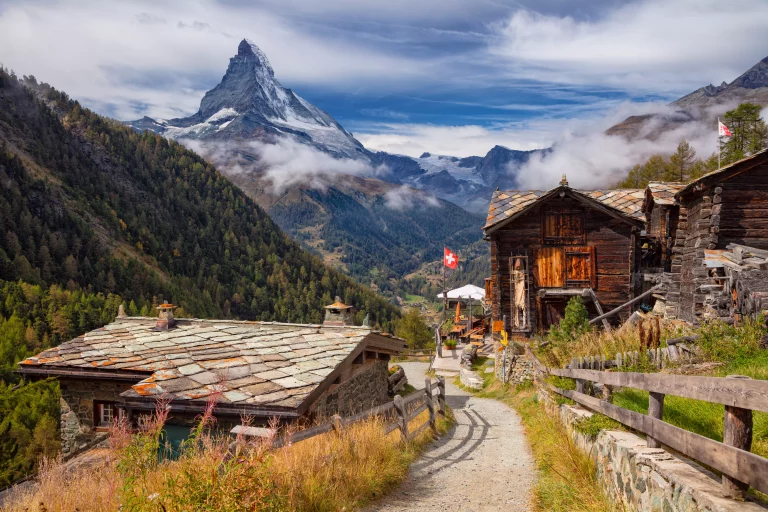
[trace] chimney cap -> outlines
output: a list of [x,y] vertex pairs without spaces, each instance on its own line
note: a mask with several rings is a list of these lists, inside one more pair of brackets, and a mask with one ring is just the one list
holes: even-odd
[[340,297],[336,296],[335,301],[333,304],[326,306],[325,305],[325,309],[350,309],[353,307],[345,304],[341,301]]
[[562,178],[560,182],[560,186],[563,187],[569,187],[569,184],[565,173],[563,173],[562,176]]
[[174,305],[169,303],[163,303],[165,304],[160,304],[160,305],[156,307],[156,309],[161,310],[172,310],[177,308],[178,307]]

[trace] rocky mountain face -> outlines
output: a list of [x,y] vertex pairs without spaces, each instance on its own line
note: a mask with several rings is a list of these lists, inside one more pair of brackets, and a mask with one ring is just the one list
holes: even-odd
[[[656,138],[665,131],[669,131],[691,122],[714,122],[715,118],[739,103],[750,102],[768,107],[768,56],[730,83],[724,82],[718,86],[710,84],[678,99],[669,105],[675,109],[669,113],[632,116],[607,130],[607,135],[619,135],[629,138]],[[653,130],[646,130],[651,124],[655,125]]]
[[237,54],[230,59],[229,65],[221,82],[203,97],[198,112],[190,117],[167,120],[155,120],[147,117],[127,124],[139,130],[150,130],[174,139],[220,140],[256,140],[272,142],[281,137],[288,137],[313,146],[334,156],[346,158],[359,158],[366,153],[361,143],[339,125],[330,115],[313,105],[279,83],[265,54],[253,43],[245,39],[239,43]]

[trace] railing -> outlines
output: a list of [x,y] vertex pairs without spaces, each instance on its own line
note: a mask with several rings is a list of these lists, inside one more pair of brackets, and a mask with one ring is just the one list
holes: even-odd
[[[384,435],[388,434],[396,429],[400,430],[402,440],[408,441],[428,427],[436,432],[436,414],[445,415],[445,380],[439,376],[437,381],[432,382],[430,378],[425,378],[425,388],[411,393],[404,398],[397,394],[393,401],[344,418],[338,415],[332,416],[330,422],[314,426],[306,429],[277,436],[277,432],[273,429],[240,425],[233,428],[231,433],[246,437],[267,438],[275,438],[271,446],[276,448],[302,441],[334,430],[338,431],[347,426],[364,421],[373,417],[380,417],[384,419]],[[411,432],[409,430],[409,423],[425,410],[429,411],[429,417],[424,423]],[[437,394],[432,393],[437,389]]]
[[[768,412],[768,381],[754,380],[740,376],[729,376],[725,378],[626,372],[613,372],[577,369],[548,369],[533,357],[540,373],[575,379],[576,391],[546,385],[549,389],[588,408],[603,414],[637,431],[646,434],[648,447],[658,447],[665,445],[722,473],[723,490],[726,496],[741,498],[750,486],[764,493],[768,493],[768,459],[750,452],[752,440],[752,411]],[[662,421],[665,395],[670,395],[705,401],[724,405],[724,441],[718,442]],[[612,390],[617,387],[625,387],[649,391],[649,414],[643,414],[614,405],[610,401]],[[600,399],[587,394],[586,382],[601,383],[604,388]]]

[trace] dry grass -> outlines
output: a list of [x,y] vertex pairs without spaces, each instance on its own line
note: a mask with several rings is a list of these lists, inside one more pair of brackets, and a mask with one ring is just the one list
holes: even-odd
[[[226,439],[215,438],[210,428],[212,420],[208,413],[177,461],[157,461],[157,438],[164,418],[160,418],[147,432],[131,436],[118,429],[113,434],[113,445],[101,464],[87,468],[72,469],[58,461],[46,461],[42,464],[38,487],[14,494],[4,508],[9,512],[39,512],[164,511],[240,511],[265,510],[330,511],[356,508],[377,498],[405,477],[408,466],[433,438],[429,429],[407,444],[401,442],[397,430],[384,437],[380,418],[360,423],[342,430],[318,436],[291,446],[270,450],[269,442],[238,450],[234,457],[229,455]],[[426,421],[429,415],[425,412],[410,422],[413,430]],[[444,433],[451,422],[442,417],[438,422],[438,431]]]
[[[574,340],[566,343],[552,343],[543,349],[540,349],[538,355],[543,362],[551,367],[563,367],[575,357],[598,356],[602,355],[608,358],[614,358],[616,354],[631,351],[636,351],[640,349],[640,340],[637,327],[627,326],[627,327],[613,330],[609,332],[595,329],[578,337]],[[690,329],[683,326],[679,321],[661,321],[661,346],[665,345],[666,339],[682,336],[689,334]]]

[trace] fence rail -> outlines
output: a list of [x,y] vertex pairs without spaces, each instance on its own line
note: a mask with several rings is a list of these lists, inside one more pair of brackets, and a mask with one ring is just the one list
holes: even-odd
[[[437,381],[433,382],[429,378],[425,378],[425,388],[411,393],[405,398],[396,394],[393,401],[347,417],[336,415],[332,416],[330,422],[314,426],[298,431],[278,436],[275,429],[239,425],[233,428],[231,433],[248,438],[273,438],[272,447],[276,448],[295,443],[366,420],[372,417],[381,417],[385,420],[384,433],[388,434],[394,430],[400,429],[403,441],[407,441],[428,427],[436,431],[436,414],[445,415],[445,380],[439,376]],[[425,410],[429,410],[429,418],[412,432],[409,432],[409,423]],[[432,394],[435,389],[439,390],[437,394]]]
[[[576,390],[566,390],[547,384],[547,388],[588,408],[605,415],[632,429],[646,434],[649,448],[665,445],[722,473],[724,495],[741,499],[750,486],[764,493],[768,493],[768,459],[750,452],[752,440],[753,411],[768,412],[768,381],[754,380],[741,376],[730,376],[726,378],[576,369],[550,369],[543,365],[529,349],[541,377],[547,374],[576,380]],[[724,405],[724,441],[718,442],[662,421],[665,395],[671,395]],[[642,414],[610,403],[611,392],[619,386],[649,391],[649,413]],[[587,382],[603,384],[603,395],[598,398],[588,394]]]

